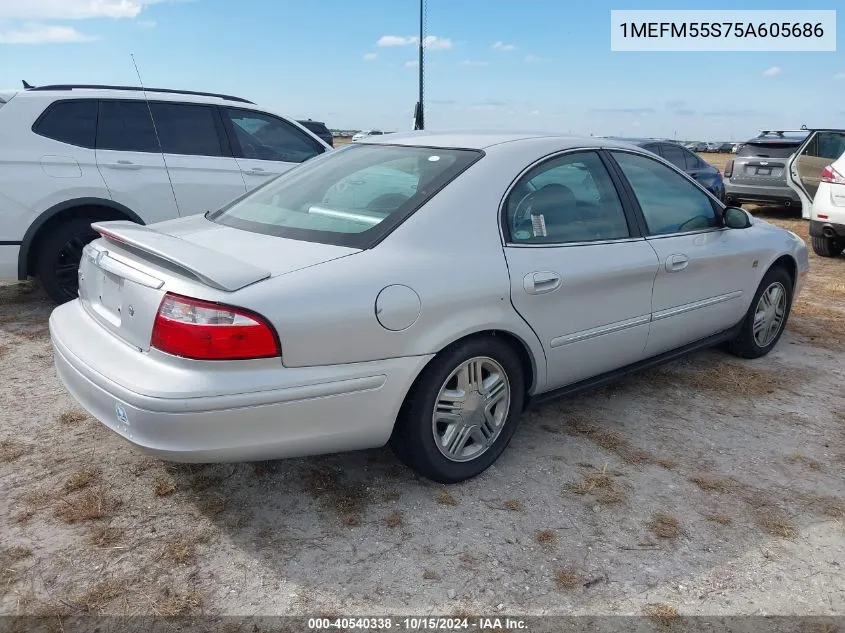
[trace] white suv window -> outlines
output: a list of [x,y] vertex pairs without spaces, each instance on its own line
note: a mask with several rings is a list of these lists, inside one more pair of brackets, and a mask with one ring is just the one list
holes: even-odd
[[96,100],[65,100],[55,102],[46,109],[33,126],[33,131],[41,136],[72,145],[89,148],[93,148],[95,140],[98,108]]
[[143,152],[164,152],[174,154],[214,156],[222,156],[223,152],[214,107],[198,104],[188,104],[160,102],[101,100],[97,133],[97,148],[102,149]]
[[237,158],[300,163],[322,153],[324,148],[313,139],[291,124],[279,118],[254,111],[232,108],[223,108],[224,115],[230,124],[234,137],[233,149]]

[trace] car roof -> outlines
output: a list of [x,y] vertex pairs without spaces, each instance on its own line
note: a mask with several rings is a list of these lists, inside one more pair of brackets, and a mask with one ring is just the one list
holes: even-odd
[[418,146],[438,148],[469,149],[481,150],[497,145],[535,139],[559,139],[561,148],[574,147],[630,147],[634,144],[610,138],[575,136],[550,132],[516,132],[494,131],[426,131],[399,132],[376,138],[369,138],[360,144],[376,144]]
[[203,103],[226,104],[234,107],[247,106],[252,108],[256,107],[254,103],[246,99],[227,95],[189,91],[180,91],[173,89],[161,89],[149,88],[145,90],[133,87],[114,87],[110,86],[96,87],[67,87],[57,86],[53,89],[49,85],[42,88],[18,90],[15,95],[15,99],[44,99],[50,101],[61,99],[106,98],[143,100],[147,98],[158,101],[173,101],[193,103]]
[[667,139],[653,138],[631,137],[625,137],[610,136],[606,137],[600,137],[602,138],[620,141],[639,146],[647,145],[649,144],[664,143],[680,145],[680,142]]

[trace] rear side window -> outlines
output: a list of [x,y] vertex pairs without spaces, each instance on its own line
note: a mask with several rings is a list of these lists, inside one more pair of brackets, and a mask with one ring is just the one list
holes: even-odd
[[52,103],[33,126],[33,131],[41,136],[72,145],[89,148],[94,148],[97,119],[97,102],[93,100],[67,100]]
[[176,154],[213,156],[223,156],[223,151],[220,137],[215,120],[216,114],[212,106],[156,102],[151,107],[162,148],[165,153]]
[[683,150],[678,146],[667,144],[662,144],[660,147],[660,151],[662,155],[666,160],[682,170],[688,169],[687,168],[685,157]]
[[477,151],[403,146],[351,144],[345,147],[316,158],[286,172],[269,183],[207,217],[220,224],[254,232],[301,240],[361,248],[369,248],[421,207],[433,196],[484,154]]
[[145,152],[156,152],[160,151],[147,103],[143,101],[101,101],[97,131],[97,149]]
[[758,143],[748,142],[737,153],[738,157],[782,158],[787,158],[793,154],[801,144],[800,142],[776,142]]

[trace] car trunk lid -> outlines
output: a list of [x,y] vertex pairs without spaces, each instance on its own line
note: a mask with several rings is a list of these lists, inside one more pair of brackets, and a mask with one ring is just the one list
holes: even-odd
[[284,274],[358,252],[351,248],[303,242],[252,233],[215,224],[198,215],[158,224],[155,229],[126,221],[99,222],[91,226],[104,237],[87,245],[84,250],[79,273],[79,293],[84,309],[103,327],[140,350],[148,349],[158,308],[174,276],[198,284],[198,295],[207,295],[202,286],[221,293],[231,293],[275,275]]

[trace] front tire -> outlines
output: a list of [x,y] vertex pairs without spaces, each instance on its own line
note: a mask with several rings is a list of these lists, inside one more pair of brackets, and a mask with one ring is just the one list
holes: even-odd
[[60,223],[47,234],[39,244],[35,264],[35,275],[47,295],[58,305],[74,299],[78,296],[78,270],[84,246],[99,236],[91,227],[92,219],[76,218]]
[[769,269],[755,294],[738,335],[727,347],[730,352],[739,357],[752,359],[764,356],[776,345],[784,330],[791,309],[793,294],[793,283],[789,274],[780,266]]
[[424,370],[406,399],[390,440],[391,446],[401,461],[423,476],[440,483],[455,483],[475,477],[495,462],[513,437],[523,407],[525,394],[523,367],[517,354],[509,344],[493,335],[462,341],[438,355]]
[[845,239],[837,239],[821,236],[820,237],[812,236],[811,240],[813,251],[818,255],[822,257],[836,257],[842,253],[845,248]]

